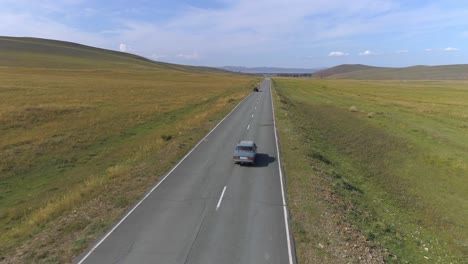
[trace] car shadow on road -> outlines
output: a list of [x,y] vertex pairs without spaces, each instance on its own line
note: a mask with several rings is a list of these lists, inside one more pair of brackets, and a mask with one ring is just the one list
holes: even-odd
[[272,157],[265,153],[257,153],[256,157],[255,166],[256,167],[266,167],[270,164],[274,162],[277,159],[274,157]]

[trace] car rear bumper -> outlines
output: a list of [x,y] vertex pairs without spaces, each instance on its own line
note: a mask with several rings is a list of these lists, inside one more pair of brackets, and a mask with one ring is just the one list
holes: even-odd
[[255,162],[254,160],[238,159],[234,159],[233,161],[234,163],[247,164],[254,164]]

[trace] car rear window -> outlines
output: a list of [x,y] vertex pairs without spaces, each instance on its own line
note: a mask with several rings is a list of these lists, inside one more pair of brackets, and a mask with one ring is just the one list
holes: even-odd
[[243,152],[252,152],[253,150],[253,148],[252,147],[244,146],[237,146],[236,149],[236,151]]

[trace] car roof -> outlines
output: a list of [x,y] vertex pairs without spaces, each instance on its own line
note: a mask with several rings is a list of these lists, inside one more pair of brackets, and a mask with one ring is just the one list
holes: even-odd
[[236,145],[239,146],[253,146],[255,144],[254,141],[242,140],[243,141],[238,141],[240,142]]

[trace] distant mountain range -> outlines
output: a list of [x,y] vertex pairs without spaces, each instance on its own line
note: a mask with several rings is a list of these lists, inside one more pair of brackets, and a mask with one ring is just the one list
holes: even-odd
[[314,68],[310,69],[298,68],[287,68],[265,67],[251,67],[253,68],[248,67],[236,66],[225,66],[220,68],[222,69],[233,72],[237,72],[255,74],[311,74],[317,71],[324,69],[325,68]]
[[253,68],[238,66],[227,66],[219,68],[227,71],[251,74],[286,75],[293,75],[297,74],[302,75],[306,74],[316,78],[349,79],[362,79],[377,80],[382,79],[405,80],[468,80],[468,64],[429,66],[419,65],[408,67],[397,68],[387,67],[378,67],[359,64],[344,64],[329,68],[313,68],[309,69],[299,68],[254,67]]

